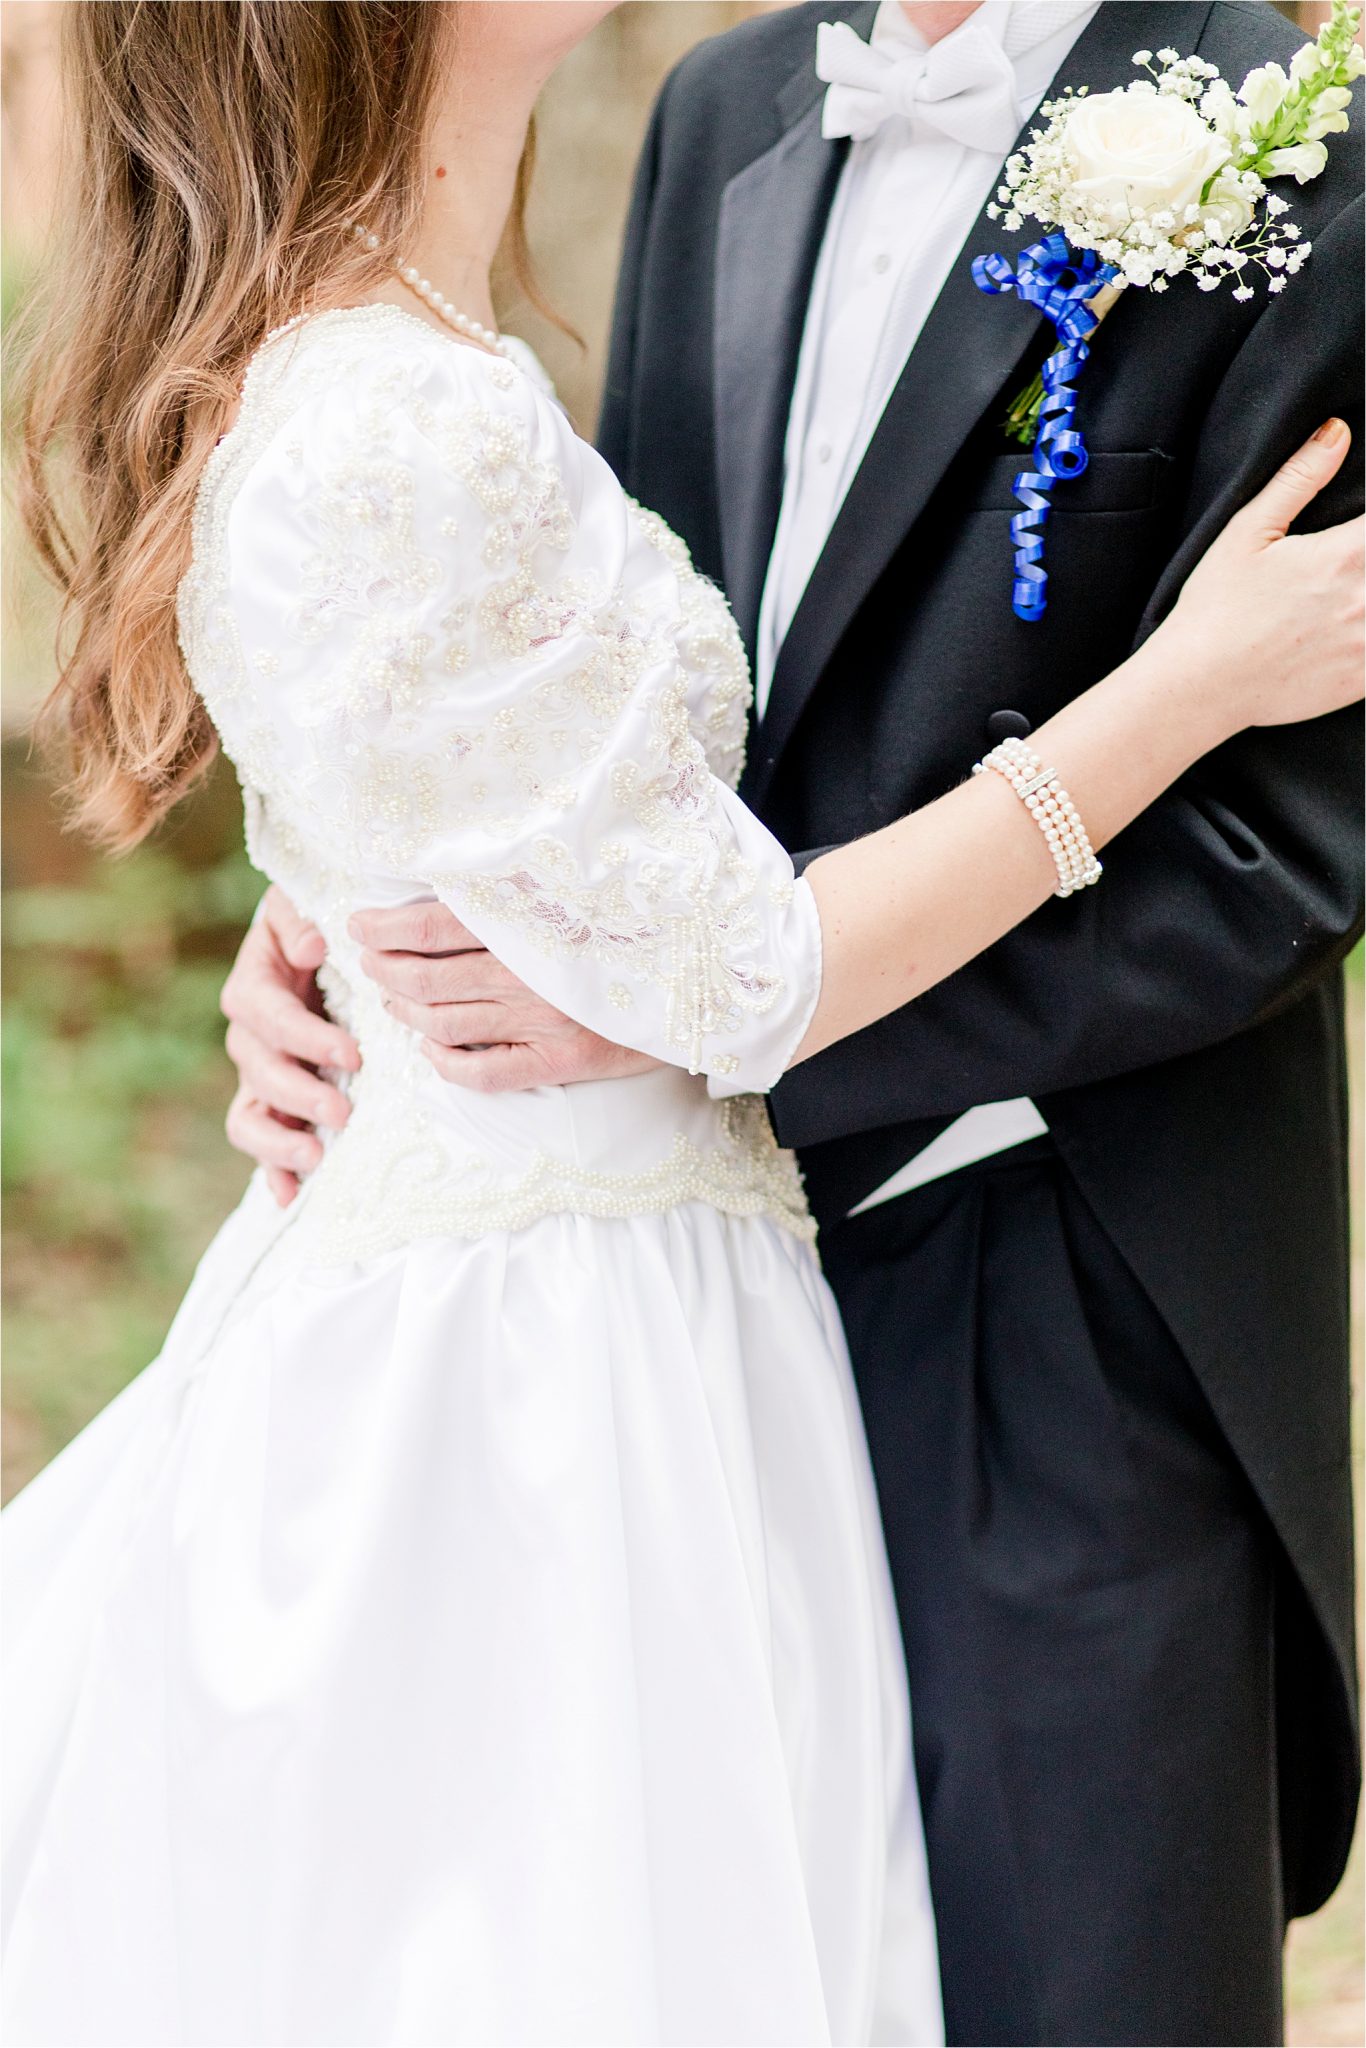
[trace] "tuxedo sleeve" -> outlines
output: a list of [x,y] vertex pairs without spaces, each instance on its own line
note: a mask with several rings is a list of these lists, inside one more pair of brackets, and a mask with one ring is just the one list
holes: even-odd
[[[934,992],[792,1072],[771,1100],[781,1142],[801,1146],[923,1118],[951,1117],[978,1103],[1050,1095],[1186,1054],[1241,1033],[1291,1003],[1342,960],[1362,928],[1362,719],[1358,708],[1298,726],[1250,730],[1201,763],[1105,850],[1101,885],[1045,909]],[[1180,540],[1155,589],[1136,638],[1141,643],[1171,608],[1186,576],[1227,521],[1313,429],[1332,413],[1348,420],[1355,439],[1347,464],[1300,524],[1305,529],[1341,521],[1362,510],[1362,218],[1358,199],[1318,231],[1311,265],[1282,295],[1271,297],[1210,396],[1179,521]]]

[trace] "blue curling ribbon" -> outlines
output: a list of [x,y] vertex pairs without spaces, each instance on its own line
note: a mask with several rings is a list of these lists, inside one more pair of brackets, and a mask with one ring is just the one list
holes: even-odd
[[1047,573],[1043,566],[1044,530],[1051,508],[1050,494],[1054,483],[1081,475],[1089,460],[1083,435],[1074,425],[1076,394],[1072,384],[1090,354],[1087,339],[1099,322],[1085,303],[1118,274],[1113,266],[1101,262],[1094,251],[1073,252],[1063,235],[1055,232],[1023,251],[1015,268],[999,253],[976,257],[971,268],[976,285],[990,295],[1009,291],[1041,311],[1055,326],[1059,346],[1042,367],[1043,395],[1031,469],[1022,470],[1014,479],[1013,492],[1026,509],[1012,518],[1010,530],[1015,547],[1015,577],[1012,600],[1015,614],[1026,622],[1040,619],[1046,608]]

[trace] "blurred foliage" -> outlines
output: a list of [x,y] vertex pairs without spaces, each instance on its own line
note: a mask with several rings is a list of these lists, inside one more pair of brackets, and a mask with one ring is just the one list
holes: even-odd
[[72,879],[32,879],[34,844],[14,844],[11,811],[25,812],[32,781],[13,746],[6,755],[8,866],[19,871],[4,898],[5,1026],[2,1049],[5,1112],[0,1157],[5,1213],[5,1492],[21,1484],[155,1355],[193,1264],[245,1182],[247,1167],[226,1145],[221,1122],[232,1085],[217,1002],[222,978],[262,887],[240,848],[234,793],[222,775],[205,795],[199,834],[166,834],[119,863],[85,859]]
[[[107,861],[66,833],[48,781],[33,763],[21,729],[51,678],[56,601],[25,544],[7,499],[4,560],[5,706],[11,735],[3,749],[5,1027],[0,1052],[5,1110],[0,1156],[4,1203],[5,1342],[3,1488],[8,1497],[155,1356],[194,1262],[246,1182],[247,1165],[227,1148],[221,1122],[232,1086],[217,1003],[221,981],[262,887],[241,850],[240,807],[231,775],[220,767],[172,825],[127,859]],[[33,273],[25,251],[7,242],[0,266],[0,310],[7,339]],[[6,430],[12,430],[12,392],[6,391]]]
[[1366,1842],[1359,1824],[1350,1862],[1340,1888],[1326,1906],[1310,1918],[1292,1923],[1287,1946],[1286,1975],[1287,1998],[1286,2033],[1288,2048],[1360,2048],[1363,2038],[1363,1924],[1366,1919]]

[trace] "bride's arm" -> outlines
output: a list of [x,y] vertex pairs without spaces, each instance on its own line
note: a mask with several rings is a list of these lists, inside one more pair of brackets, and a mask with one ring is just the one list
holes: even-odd
[[768,1089],[785,1069],[813,1011],[819,983],[820,927],[810,888],[796,885],[791,858],[708,763],[730,767],[746,722],[744,654],[718,600],[692,574],[679,542],[629,503],[612,474],[551,403],[509,364],[403,328],[299,390],[234,498],[229,529],[239,634],[236,747],[269,828],[256,839],[279,876],[297,863],[302,908],[323,911],[338,972],[355,970],[339,926],[345,909],[435,897],[539,995],[595,1031],[737,1089]]
[[[1060,776],[1099,851],[1204,756],[1246,727],[1294,721],[1333,711],[1361,694],[1362,660],[1361,520],[1312,536],[1286,538],[1286,528],[1335,475],[1348,449],[1348,435],[1307,443],[1229,526],[1199,564],[1173,613],[1129,660],[1035,731],[1029,745]],[[804,875],[818,904],[824,955],[821,996],[792,1066],[913,1001],[998,941],[1051,897],[1058,877],[1044,838],[1002,777],[979,775],[892,825],[812,861]],[[540,1004],[486,953],[465,951],[470,937],[434,907],[430,951],[446,958],[414,959],[420,942],[402,923],[423,913],[367,913],[363,918],[371,970],[393,993],[394,1010],[424,1036],[437,1069],[464,1086],[526,1086],[531,1073],[566,1080],[610,1075],[612,1050]]]
[[[668,626],[617,642],[611,595],[586,641],[557,593],[622,567],[623,502],[607,471],[559,425],[555,444],[527,451],[540,475],[550,454],[567,468],[577,537],[568,555],[552,550],[547,587],[517,592],[504,559],[471,610],[501,642],[533,612],[524,656],[489,660],[476,643],[468,670],[446,648],[452,592],[433,589],[410,624],[424,655],[419,733],[409,711],[384,730],[369,789],[357,789],[351,743],[326,770],[351,788],[346,807],[383,843],[405,838],[410,866],[464,922],[447,946],[487,945],[505,961],[499,984],[529,983],[524,1012],[555,1006],[594,1032],[709,1072],[717,1089],[769,1085],[786,1066],[920,995],[1043,903],[1056,880],[1040,834],[1004,781],[983,775],[890,829],[816,861],[791,897],[789,859],[739,801],[661,731],[658,707],[676,699]],[[1068,788],[1099,847],[1206,751],[1249,723],[1308,718],[1360,693],[1359,531],[1284,540],[1284,528],[1340,464],[1346,438],[1311,444],[1227,531],[1146,648],[1033,737]],[[438,477],[433,539],[453,531],[476,560],[507,547],[506,531],[485,533],[476,509]],[[445,961],[410,961],[390,1009],[421,1031]],[[737,995],[732,1015],[683,1046],[676,1025],[706,1023],[698,985]],[[511,841],[468,822],[475,795],[490,823],[510,807],[525,814]],[[464,1053],[472,1083],[497,1087],[507,1065],[484,1072],[493,1055]],[[499,1040],[495,1003],[478,1003],[479,1042]],[[615,930],[574,918],[616,896]],[[581,1079],[571,1055],[556,1073],[543,1063],[526,1079]],[[278,1068],[278,987],[274,1017],[258,1006]],[[450,447],[468,474],[472,452],[461,428]],[[589,730],[568,714],[570,703],[597,705]],[[816,955],[824,927],[824,976],[817,1007]],[[315,704],[308,715],[319,744],[327,738]],[[426,433],[412,458],[421,467],[431,455]],[[434,922],[448,915],[435,903],[417,915]],[[660,564],[652,557],[642,571],[651,588]],[[378,942],[421,947],[413,937]]]
[[[1350,439],[1342,423],[1330,422],[1236,518],[1199,565],[1169,618],[1129,660],[1034,731],[1029,746],[1059,776],[1098,851],[1206,754],[1246,727],[1294,722],[1336,710],[1360,697],[1362,684],[1361,519],[1316,536],[1285,538],[1286,528],[1339,469]],[[1043,835],[1003,777],[985,773],[878,833],[817,859],[805,871],[820,910],[824,952],[822,997],[793,1065],[917,998],[1000,939],[1053,894],[1058,878]]]

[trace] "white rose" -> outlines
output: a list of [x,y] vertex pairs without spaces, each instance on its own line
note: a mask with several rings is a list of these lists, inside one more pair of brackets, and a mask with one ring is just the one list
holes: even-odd
[[1073,168],[1068,195],[1072,203],[1087,213],[1120,220],[1141,209],[1146,215],[1165,208],[1177,213],[1198,202],[1207,183],[1230,157],[1229,148],[1189,103],[1179,97],[1121,90],[1079,98],[1066,119],[1066,141]]

